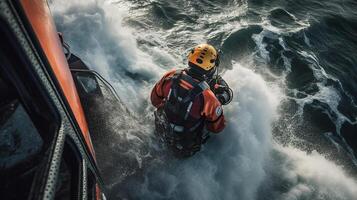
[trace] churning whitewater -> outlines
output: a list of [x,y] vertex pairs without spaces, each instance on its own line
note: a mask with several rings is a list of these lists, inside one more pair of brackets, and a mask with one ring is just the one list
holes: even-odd
[[[90,1],[51,1],[50,5],[57,27],[71,47],[71,51],[83,59],[92,68],[112,82],[123,103],[117,109],[123,109],[120,116],[113,116],[108,109],[111,132],[102,134],[114,135],[107,150],[98,153],[98,163],[106,185],[108,199],[242,199],[246,200],[261,199],[345,199],[352,200],[357,197],[357,187],[354,152],[348,140],[340,135],[345,122],[354,125],[357,119],[354,97],[343,85],[336,76],[329,74],[313,50],[314,39],[310,30],[316,28],[310,20],[288,10],[286,1],[275,1],[270,7],[256,1],[169,1]],[[184,160],[176,159],[170,156],[154,135],[154,109],[149,100],[150,91],[157,80],[169,69],[185,67],[187,53],[189,48],[201,42],[211,43],[223,50],[223,68],[219,70],[235,92],[233,102],[224,108],[227,126],[223,132],[210,138],[201,151],[191,158]],[[310,123],[316,112],[313,108],[324,109],[322,118],[327,120],[320,126]],[[343,101],[352,108],[349,116],[339,109],[339,104]]]

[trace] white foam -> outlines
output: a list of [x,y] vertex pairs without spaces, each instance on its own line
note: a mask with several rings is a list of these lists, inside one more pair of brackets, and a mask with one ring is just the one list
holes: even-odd
[[276,108],[279,103],[278,92],[268,87],[263,79],[252,71],[243,67],[238,64],[234,64],[234,69],[225,75],[226,80],[230,83],[236,95],[232,103],[224,109],[228,121],[226,129],[220,134],[213,137],[204,148],[204,150],[188,160],[180,160],[164,158],[163,164],[156,163],[148,167],[148,171],[145,172],[145,182],[139,182],[128,179],[128,183],[135,182],[132,184],[122,184],[129,188],[136,188],[141,193],[130,194],[135,197],[149,199],[167,198],[178,199],[254,199],[261,182],[265,177],[265,173],[264,169],[265,161],[269,156],[271,144],[271,123],[277,117],[276,112]]
[[274,36],[271,33],[271,32],[263,30],[261,33],[257,34],[253,34],[252,38],[257,45],[257,52],[259,57],[263,59],[261,60],[265,62],[263,63],[268,63],[270,60],[269,56],[269,52],[266,49],[266,45],[263,41],[263,40],[265,37]]
[[[262,25],[264,30],[261,33],[252,35],[252,39],[256,42],[257,48],[255,54],[257,61],[266,64],[270,61],[269,53],[267,50],[267,45],[264,41],[264,38],[278,39],[281,47],[286,51],[296,51],[300,56],[304,57],[313,73],[314,77],[317,81],[316,85],[318,88],[318,92],[314,94],[310,95],[296,89],[292,89],[286,88],[285,83],[286,77],[291,71],[291,58],[287,58],[282,51],[280,55],[283,59],[285,69],[281,77],[280,81],[281,85],[294,94],[300,93],[307,96],[303,98],[286,97],[292,99],[299,105],[298,110],[295,116],[303,117],[303,112],[304,106],[311,103],[316,100],[327,104],[331,110],[331,112],[327,111],[325,112],[336,126],[336,133],[341,136],[341,145],[356,166],[357,160],[352,149],[341,135],[340,131],[342,126],[346,122],[353,124],[357,124],[357,120],[351,120],[338,110],[341,98],[341,92],[333,86],[328,86],[326,81],[331,80],[337,83],[344,94],[349,97],[353,105],[351,106],[355,106],[353,99],[349,94],[345,92],[340,81],[331,75],[330,76],[319,63],[319,59],[313,52],[306,50],[291,50],[286,44],[282,36],[288,34],[297,32],[309,27],[311,25],[305,20],[299,20],[288,12],[299,25],[300,26],[288,31],[280,28],[274,27],[267,18],[263,19]],[[312,46],[304,31],[303,33],[303,39],[307,46]]]
[[[224,109],[228,122],[224,132],[210,139],[201,152],[187,160],[178,160],[160,156],[161,161],[154,160],[149,164],[144,162],[142,156],[136,152],[136,147],[127,151],[138,160],[139,168],[143,167],[143,175],[137,173],[138,177],[120,177],[119,184],[130,196],[145,199],[249,199],[256,199],[258,189],[266,176],[265,166],[272,150],[281,152],[291,165],[284,165],[281,171],[281,176],[291,180],[295,185],[287,192],[280,195],[281,199],[291,199],[304,197],[312,192],[317,192],[338,198],[353,199],[356,195],[356,182],[343,173],[342,169],[316,153],[310,155],[292,148],[283,148],[278,145],[272,145],[271,138],[271,124],[278,117],[276,110],[282,97],[278,88],[269,86],[262,78],[251,70],[244,68],[240,63],[235,63],[232,70],[226,72],[224,76],[236,94],[232,103]],[[135,34],[133,30],[123,25],[122,21],[128,12],[123,5],[119,7],[100,2],[91,2],[89,6],[87,1],[57,1],[51,5],[53,13],[57,15],[64,30],[64,35],[77,53],[114,84],[120,96],[134,110],[138,107],[147,106],[141,103],[147,100],[149,91],[154,83],[171,64],[181,63],[180,58],[171,55],[165,48],[149,47],[144,50],[137,47]],[[144,126],[136,127],[130,124],[124,131],[128,141],[152,142],[129,134]],[[268,54],[263,43],[263,36],[274,30],[267,30],[254,38],[258,45],[263,58],[268,58]],[[127,76],[123,71],[140,75],[144,80],[139,82]],[[194,34],[193,38],[204,41],[203,37]],[[142,123],[142,121],[134,121],[129,124]],[[296,181],[300,177],[304,178],[303,182]],[[74,7],[79,10],[73,12],[69,12]],[[152,134],[152,131],[145,131],[146,134]],[[152,111],[150,106],[146,111]],[[322,98],[327,97],[320,93]]]
[[290,186],[288,191],[281,194],[279,199],[313,199],[317,198],[328,199],[355,199],[357,196],[357,181],[345,174],[341,166],[339,166],[329,161],[321,155],[316,152],[312,152],[311,154],[289,147],[282,147],[276,146],[276,150],[285,155],[287,161],[284,161],[283,168],[285,168],[283,176],[289,180]]
[[[71,1],[56,1],[51,4],[51,9],[57,21],[61,25],[65,40],[70,44],[74,53],[80,56],[85,62],[89,63],[89,67],[94,69],[110,80],[119,94],[126,94],[120,96],[131,109],[135,109],[141,105],[148,95],[146,85],[147,81],[154,80],[158,78],[165,71],[153,62],[152,57],[137,47],[136,39],[133,35],[134,31],[130,28],[122,25],[123,20],[128,12],[125,7],[120,7],[100,1],[91,2],[81,0],[73,2]],[[128,77],[129,74],[138,79]]]

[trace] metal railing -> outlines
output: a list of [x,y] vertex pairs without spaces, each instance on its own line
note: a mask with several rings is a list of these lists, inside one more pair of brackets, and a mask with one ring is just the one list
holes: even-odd
[[82,72],[89,73],[93,75],[105,84],[105,86],[107,86],[116,99],[120,102],[122,102],[115,89],[104,77],[94,70],[86,69],[71,69],[71,72]]

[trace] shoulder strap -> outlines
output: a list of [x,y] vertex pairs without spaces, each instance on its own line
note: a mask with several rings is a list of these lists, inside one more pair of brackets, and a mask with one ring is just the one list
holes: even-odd
[[206,81],[197,82],[190,76],[183,74],[181,75],[181,79],[187,82],[193,86],[193,89],[190,90],[189,93],[183,101],[184,102],[193,101],[196,96],[200,94],[205,90],[209,88],[209,86],[206,82]]
[[204,91],[209,88],[209,85],[204,81],[198,83],[190,76],[183,74],[181,75],[181,79],[186,81],[193,86],[193,89],[190,90],[188,94],[182,101],[184,103],[189,103],[187,108],[186,111],[184,119],[186,120],[187,119],[192,107],[194,99]]
[[[184,120],[187,120],[193,104],[194,99],[204,91],[208,89],[209,85],[204,81],[200,82],[198,82],[190,76],[185,74],[184,74],[182,70],[177,70],[172,78],[172,84],[167,98],[168,102],[167,106],[172,110],[176,110],[174,111],[181,116]],[[193,89],[188,90],[188,93],[183,96],[179,96],[178,94],[180,89],[180,84],[179,84],[181,80],[185,81],[194,87],[191,88]]]
[[176,71],[172,77],[172,84],[169,92],[168,95],[167,99],[169,99],[172,94],[175,98],[177,98],[178,88],[181,74],[182,75],[183,70],[179,69],[180,70],[176,70]]

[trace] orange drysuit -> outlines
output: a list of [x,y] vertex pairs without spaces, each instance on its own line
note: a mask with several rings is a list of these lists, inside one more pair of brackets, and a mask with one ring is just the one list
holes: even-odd
[[[217,133],[223,130],[225,126],[225,121],[221,104],[218,100],[213,92],[208,88],[201,93],[201,99],[198,97],[195,98],[192,105],[192,109],[190,111],[190,115],[194,116],[197,118],[203,118],[206,127],[208,131],[212,132]],[[171,88],[172,82],[172,78],[176,72],[176,70],[171,70],[164,75],[161,79],[154,87],[151,93],[151,101],[153,105],[157,108],[159,108],[163,106],[167,97],[168,97]],[[188,90],[192,89],[194,86],[183,80],[179,81],[180,86]],[[182,73],[188,74],[183,70]]]

